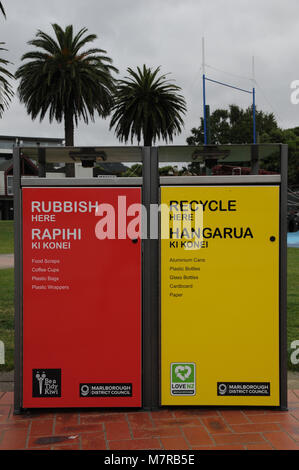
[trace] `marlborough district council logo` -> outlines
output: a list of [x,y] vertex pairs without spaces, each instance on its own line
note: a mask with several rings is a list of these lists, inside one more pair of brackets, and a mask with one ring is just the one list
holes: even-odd
[[171,395],[178,396],[184,396],[188,395],[190,396],[194,396],[196,392],[196,387],[195,370],[196,368],[195,363],[171,363]]

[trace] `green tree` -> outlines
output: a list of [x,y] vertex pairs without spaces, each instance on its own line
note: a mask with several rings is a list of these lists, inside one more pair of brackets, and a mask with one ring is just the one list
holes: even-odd
[[[288,145],[288,186],[294,188],[299,189],[299,127],[288,129],[282,129],[278,128],[273,130],[268,133],[261,134],[260,143],[283,143]],[[268,157],[261,162],[262,167],[267,170],[279,172],[280,170],[279,159],[276,153]]]
[[[8,79],[14,79],[13,74],[10,73],[6,67],[10,62],[4,59],[0,58],[0,117],[2,117],[4,111],[9,105],[9,103],[14,95],[12,87]],[[0,51],[6,51],[7,49],[0,47]],[[0,42],[0,46],[6,43]]]
[[[241,144],[246,143],[248,144],[253,142],[253,125],[252,106],[244,110],[236,105],[230,105],[228,110],[226,109],[217,109],[210,115],[210,122],[211,144]],[[278,126],[275,117],[273,113],[267,113],[257,110],[256,113],[256,126],[258,134],[268,134],[274,130],[278,129]],[[191,135],[187,139],[187,143],[190,145],[200,145],[204,143],[204,125],[202,117],[200,127],[191,129]]]
[[183,125],[183,120],[182,116],[186,111],[186,104],[183,96],[179,94],[181,88],[168,81],[165,75],[157,76],[160,70],[160,66],[154,70],[143,65],[143,69],[137,68],[137,72],[128,67],[129,76],[122,80],[118,80],[113,109],[113,113],[110,125],[110,129],[115,126],[115,133],[119,140],[126,142],[130,139],[132,143],[135,137],[139,143],[143,138],[144,146],[150,146],[158,139],[162,139],[166,141],[173,141],[173,136],[180,133]]
[[[211,143],[219,145],[224,144],[248,144],[252,143],[252,106],[244,110],[235,105],[230,105],[228,110],[224,109],[216,109],[211,115],[210,119]],[[283,143],[288,144],[288,183],[290,187],[299,187],[299,127],[284,130],[278,127],[277,122],[273,113],[266,113],[262,111],[257,111],[256,116],[257,121],[258,141],[261,143]],[[203,119],[201,119],[201,124],[199,128],[193,128],[190,133],[193,134],[187,138],[188,145],[202,145],[204,141]],[[278,153],[274,153],[261,161],[261,167],[266,170],[280,172]],[[192,174],[200,174],[200,164],[197,162],[192,162],[188,167],[187,171],[191,171]]]
[[78,126],[78,120],[82,119],[86,123],[94,119],[95,113],[102,117],[108,116],[112,106],[115,81],[111,72],[118,72],[112,64],[112,60],[105,55],[106,51],[97,48],[83,49],[98,37],[94,34],[87,34],[87,28],[83,28],[74,36],[73,31],[73,26],[69,25],[64,30],[57,24],[52,24],[55,35],[55,39],[38,29],[35,38],[27,43],[38,49],[28,52],[22,56],[22,60],[28,61],[18,68],[15,78],[20,79],[18,91],[21,102],[25,103],[29,115],[34,119],[39,115],[42,121],[48,112],[50,123],[54,119],[60,122],[64,119],[65,137],[66,146],[74,146],[74,125]]
[[121,175],[124,177],[141,177],[142,175],[142,171],[143,167],[142,164],[137,164],[139,163],[135,164],[134,164],[129,168]]

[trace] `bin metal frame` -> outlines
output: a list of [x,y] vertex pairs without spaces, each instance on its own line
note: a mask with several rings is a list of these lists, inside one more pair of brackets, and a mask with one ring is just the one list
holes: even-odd
[[[22,232],[22,187],[134,187],[140,187],[142,191],[142,203],[147,209],[148,214],[153,195],[158,185],[154,183],[156,175],[152,171],[151,161],[153,157],[151,148],[147,147],[141,148],[141,163],[143,167],[142,177],[84,178],[63,178],[51,179],[45,177],[45,172],[40,173],[43,177],[35,178],[22,178],[20,168],[21,147],[15,146],[13,152],[14,176],[14,229],[15,237],[14,241],[15,265],[14,275],[15,283],[15,362],[14,379],[15,383],[14,392],[14,414],[20,414],[25,410],[22,406],[23,398],[23,295],[23,255]],[[150,274],[155,270],[156,257],[153,252],[156,241],[148,238],[141,240],[141,268],[142,290],[141,296],[142,346],[142,369],[141,373],[142,387],[142,409],[152,409],[158,406],[158,390],[153,369],[153,359],[157,354],[157,345],[153,347],[151,336],[146,332],[156,327],[157,318],[151,313],[155,299],[151,292],[158,292],[155,286],[156,278]],[[120,153],[118,161],[122,162],[128,161]],[[50,147],[46,147],[37,151],[46,150]],[[113,162],[118,160],[114,157]]]
[[[281,173],[276,175],[258,175],[254,166],[251,175],[217,176],[170,176],[160,177],[159,194],[159,205],[161,202],[161,187],[174,186],[239,186],[274,185],[279,186],[280,190],[279,225],[279,369],[280,407],[268,407],[285,411],[288,409],[287,398],[287,363],[288,359],[287,350],[287,192],[288,158],[288,146],[285,144],[279,144],[280,150],[280,169]],[[161,351],[161,297],[159,297],[159,351]],[[159,292],[161,292],[161,244],[159,239]],[[258,154],[258,145],[252,145],[250,151],[254,154]],[[161,384],[161,357],[159,354],[159,379]],[[159,406],[166,406],[161,404],[161,387],[159,392]],[[241,408],[238,405],[233,408]]]
[[[90,178],[73,178],[53,179],[45,178],[45,168],[40,158],[41,168],[39,172],[40,178],[21,178],[20,162],[21,146],[14,146],[13,153],[14,174],[13,178],[14,188],[14,217],[15,289],[15,363],[14,414],[23,413],[22,398],[23,374],[22,370],[23,348],[23,278],[22,213],[22,187],[33,187],[123,187],[136,186],[142,188],[142,203],[147,209],[147,238],[142,240],[141,246],[142,252],[142,264],[141,268],[142,286],[142,409],[149,410],[156,409],[161,406],[160,395],[160,360],[161,338],[161,301],[160,297],[161,281],[160,240],[156,238],[150,239],[151,222],[150,211],[151,205],[160,205],[160,186],[175,186],[226,185],[239,185],[274,184],[280,186],[280,235],[279,258],[280,269],[279,278],[279,317],[280,341],[279,346],[280,358],[279,362],[280,374],[280,409],[287,410],[287,182],[288,154],[287,145],[279,144],[280,149],[281,175],[256,175],[258,163],[252,166],[252,174],[247,176],[201,176],[159,177],[159,147],[141,147],[142,177]],[[118,157],[117,148],[113,148],[114,153],[112,159],[107,161],[119,162],[132,161],[121,156],[121,150]],[[251,154],[257,154],[259,145],[251,146]],[[38,149],[38,154],[46,155],[48,147]],[[160,218],[157,231],[160,232]],[[62,151],[61,147],[54,150]]]

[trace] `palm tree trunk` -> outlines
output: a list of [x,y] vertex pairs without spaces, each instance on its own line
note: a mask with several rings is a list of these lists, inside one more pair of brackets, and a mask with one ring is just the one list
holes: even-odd
[[148,147],[152,146],[152,133],[149,131],[147,131],[144,135],[144,146],[150,146]]
[[[65,145],[68,146],[74,146],[74,128],[73,115],[71,111],[67,110],[66,110],[64,114],[65,136]],[[75,177],[75,168],[74,163],[66,163],[65,167],[65,171],[66,177]]]
[[147,138],[145,139],[144,140],[144,146],[148,146],[151,147],[152,143],[151,138]]

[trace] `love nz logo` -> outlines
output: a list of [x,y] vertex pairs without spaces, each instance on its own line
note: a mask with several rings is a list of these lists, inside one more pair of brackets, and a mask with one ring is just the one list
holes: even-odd
[[185,396],[187,395],[191,396],[196,394],[196,387],[195,372],[196,368],[195,363],[171,363],[171,395],[179,396],[181,395]]

